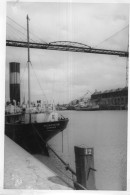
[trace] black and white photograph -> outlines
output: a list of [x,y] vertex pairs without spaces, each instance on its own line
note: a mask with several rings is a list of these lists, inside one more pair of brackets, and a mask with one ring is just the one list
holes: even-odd
[[5,65],[5,69],[4,136],[4,190],[69,190],[104,191],[127,191],[128,187],[127,179],[128,155],[128,109],[129,65],[129,3],[95,3],[64,1],[47,2],[9,1],[6,4],[6,18]]

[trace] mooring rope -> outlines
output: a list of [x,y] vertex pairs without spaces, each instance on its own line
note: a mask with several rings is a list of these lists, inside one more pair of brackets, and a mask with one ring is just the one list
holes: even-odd
[[76,175],[75,171],[71,168],[69,164],[67,163],[55,152],[50,146],[41,136],[38,131],[36,127],[32,124],[32,126],[35,130],[38,135],[46,146],[47,147],[54,153],[61,162],[65,165],[65,169],[70,171],[73,175]]

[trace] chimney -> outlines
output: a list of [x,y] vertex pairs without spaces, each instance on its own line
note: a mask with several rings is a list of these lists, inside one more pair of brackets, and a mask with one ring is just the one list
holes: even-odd
[[10,65],[10,101],[12,102],[14,99],[16,102],[17,105],[19,101],[20,103],[20,63],[15,62],[11,62],[9,63]]

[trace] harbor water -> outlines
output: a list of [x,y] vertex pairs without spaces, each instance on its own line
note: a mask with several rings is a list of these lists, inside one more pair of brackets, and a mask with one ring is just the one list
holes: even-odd
[[64,116],[69,118],[69,122],[67,127],[64,132],[59,134],[49,141],[49,143],[52,147],[65,161],[69,163],[71,167],[75,170],[75,161],[74,146],[94,147],[94,167],[97,171],[95,172],[95,176],[96,188],[99,190],[126,190],[127,184],[127,111],[64,111],[60,111]]

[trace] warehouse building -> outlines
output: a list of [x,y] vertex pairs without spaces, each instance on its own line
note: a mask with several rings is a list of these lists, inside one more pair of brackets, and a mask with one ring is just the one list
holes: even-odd
[[124,109],[122,110],[127,109],[128,105],[128,87],[124,87],[126,88],[120,88],[113,90],[114,89],[110,90],[106,90],[102,92],[100,91],[95,91],[91,96],[91,101],[94,102],[100,106],[100,109],[113,109],[111,110],[115,109],[115,110],[122,109]]

